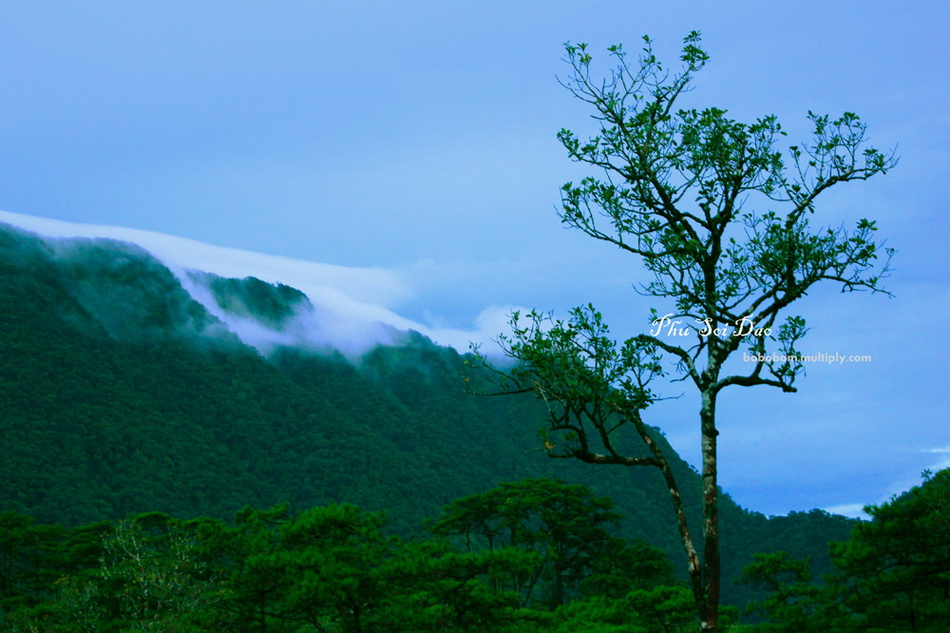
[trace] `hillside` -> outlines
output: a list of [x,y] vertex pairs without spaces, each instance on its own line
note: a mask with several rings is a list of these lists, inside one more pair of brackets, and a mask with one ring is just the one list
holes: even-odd
[[[678,563],[682,557],[662,480],[652,469],[599,468],[545,457],[534,437],[544,411],[530,397],[474,397],[465,391],[462,355],[411,332],[402,333],[399,346],[378,346],[355,362],[320,346],[282,347],[280,334],[300,325],[299,315],[320,316],[302,292],[253,279],[225,279],[195,270],[184,283],[160,262],[139,247],[105,240],[45,240],[16,229],[0,227],[0,430],[6,447],[0,465],[0,509],[30,514],[42,521],[76,525],[155,510],[186,518],[201,515],[228,518],[245,505],[261,508],[288,500],[299,510],[336,501],[387,512],[392,528],[409,536],[451,500],[488,489],[498,482],[549,475],[593,486],[597,493],[612,497],[624,515],[626,533],[665,548]],[[772,519],[741,509],[725,494],[721,505],[725,575],[734,578],[753,553],[782,547],[797,555],[815,555],[821,568],[826,565],[825,543],[846,537],[853,522],[817,512]],[[698,516],[700,481],[686,462],[674,460],[689,513]],[[230,328],[237,322],[267,334],[266,358]],[[214,305],[194,299],[205,288]],[[731,598],[741,599],[740,591],[725,583]]]

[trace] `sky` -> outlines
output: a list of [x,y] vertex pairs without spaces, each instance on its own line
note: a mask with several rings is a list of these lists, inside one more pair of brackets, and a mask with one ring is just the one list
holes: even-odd
[[[819,289],[795,307],[812,329],[801,346],[805,353],[871,356],[868,362],[810,363],[795,395],[762,388],[726,392],[720,403],[720,484],[742,505],[771,515],[817,507],[851,513],[919,483],[921,470],[950,465],[945,319],[950,303],[947,246],[950,221],[942,188],[950,179],[950,88],[945,80],[950,54],[945,35],[950,9],[944,2],[638,2],[402,2],[5,2],[0,20],[0,210],[75,223],[122,227],[186,238],[235,252],[263,253],[279,260],[283,282],[338,272],[336,279],[373,280],[350,296],[458,346],[499,330],[512,306],[563,312],[593,301],[621,337],[643,330],[651,303],[631,290],[644,274],[639,262],[560,226],[556,213],[562,183],[592,174],[569,160],[554,136],[559,129],[590,130],[589,111],[562,87],[564,42],[590,42],[595,68],[608,69],[605,47],[618,42],[635,51],[649,33],[661,58],[674,62],[684,35],[698,29],[712,61],[697,77],[691,103],[721,107],[741,121],[776,113],[791,138],[807,135],[806,113],[856,112],[868,123],[873,144],[898,150],[900,165],[884,176],[831,191],[817,207],[830,224],[869,216],[897,253],[887,287],[894,297],[840,294],[836,288]],[[698,404],[681,382],[664,387],[675,399],[658,404],[650,419],[692,464],[699,464]],[[214,252],[195,245],[194,260]]]

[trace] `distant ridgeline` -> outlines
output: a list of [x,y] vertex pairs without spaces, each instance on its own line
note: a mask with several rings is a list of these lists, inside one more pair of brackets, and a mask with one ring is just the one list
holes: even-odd
[[[176,274],[140,247],[108,240],[51,240],[0,224],[0,436],[4,441],[0,463],[0,509],[30,514],[41,521],[77,525],[154,510],[180,517],[212,516],[227,519],[246,504],[260,509],[288,500],[298,510],[334,502],[350,502],[368,510],[386,510],[390,526],[406,535],[419,532],[422,521],[456,498],[487,490],[500,482],[547,475],[587,485],[615,500],[627,534],[664,548],[679,567],[683,557],[662,479],[653,469],[591,466],[544,456],[535,434],[544,421],[542,407],[530,397],[479,398],[466,393],[462,374],[464,357],[415,333],[402,333],[400,345],[376,347],[354,362],[316,343],[306,348],[285,346],[287,330],[300,326],[298,315],[316,310],[301,291],[252,278],[226,279],[199,271]],[[854,522],[818,511],[770,519],[745,510],[724,495],[720,508],[727,577],[736,577],[753,553],[784,549],[797,556],[814,555],[818,573],[829,567],[826,542],[846,539]],[[689,513],[699,513],[700,478],[685,462],[674,460]],[[242,342],[238,328],[255,328],[268,356]],[[734,597],[742,590],[727,582],[723,586]],[[659,432],[656,439],[672,454]]]

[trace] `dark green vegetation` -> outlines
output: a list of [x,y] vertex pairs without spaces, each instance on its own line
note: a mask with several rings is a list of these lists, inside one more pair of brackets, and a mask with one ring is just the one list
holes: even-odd
[[[26,517],[10,513],[0,515],[5,537],[0,546],[6,630],[95,631],[155,630],[182,631],[501,631],[564,630],[557,609],[572,599],[575,610],[597,596],[637,594],[664,585],[675,591],[672,567],[664,553],[641,542],[626,541],[607,530],[620,518],[609,499],[595,497],[587,487],[536,478],[460,500],[447,509],[432,531],[443,536],[460,528],[478,532],[484,526],[498,536],[494,547],[477,546],[467,535],[405,541],[383,533],[384,517],[344,503],[293,513],[286,504],[262,511],[244,508],[230,525],[216,519],[177,520],[159,512],[73,530],[31,523]],[[602,511],[602,521],[591,528],[580,517],[594,506]],[[479,501],[486,496],[505,500],[493,506],[488,521]],[[630,568],[618,577],[606,552]]]
[[[265,578],[305,572],[306,564],[284,550],[342,559],[373,579],[345,581],[378,589],[391,604],[368,618],[414,603],[424,613],[453,600],[466,600],[465,613],[491,612],[496,624],[558,612],[566,631],[583,630],[579,622],[621,622],[636,612],[676,620],[684,593],[652,545],[668,553],[675,579],[684,567],[675,527],[663,498],[662,477],[651,471],[593,470],[582,464],[552,462],[535,446],[545,413],[531,397],[480,398],[465,394],[464,356],[411,333],[400,347],[377,347],[355,365],[338,356],[284,348],[267,359],[244,345],[186,292],[167,268],[135,247],[104,241],[47,242],[16,230],[0,230],[0,432],[5,444],[0,466],[0,542],[0,584],[6,609],[32,605],[56,618],[57,609],[88,609],[88,617],[134,618],[155,605],[134,602],[146,579],[134,577],[132,559],[155,565],[172,611],[189,609],[187,600],[247,620],[251,614],[234,610],[253,591],[271,596]],[[812,556],[816,576],[832,570],[825,543],[846,538],[854,522],[818,511],[770,519],[741,509],[725,495],[721,505],[727,578],[737,578],[756,552],[786,549],[796,558]],[[293,290],[252,281],[218,282],[219,305],[232,291],[248,315],[270,314],[278,323],[306,300]],[[272,589],[285,616],[267,616],[270,631],[282,620],[302,622],[304,603],[336,611],[322,577]],[[336,553],[308,549],[299,521],[324,522],[339,514],[347,529],[330,539]],[[577,512],[549,519],[556,496],[544,494],[538,479],[551,476],[592,487],[563,495]],[[688,514],[699,517],[701,481],[687,463],[672,458]],[[761,588],[727,585],[728,601],[737,605],[766,596]],[[396,585],[428,565],[443,565],[415,584]],[[356,563],[346,549],[358,543],[367,563]],[[506,497],[491,487],[500,481],[519,492]],[[157,512],[118,525],[97,522]],[[426,518],[444,540],[434,539],[422,526]],[[123,595],[129,603],[102,602],[103,595]],[[480,514],[465,515],[465,504],[473,504]],[[661,435],[655,440],[673,454]],[[212,517],[187,521],[169,517]]]
[[873,633],[892,631],[912,631],[920,633],[941,633],[950,630],[950,468],[934,474],[926,473],[923,484],[884,504],[867,508],[873,520],[856,526],[848,541],[830,544],[835,571],[820,585],[813,584],[807,560],[797,559],[783,551],[760,556],[742,573],[741,582],[767,588],[770,593],[765,599],[749,606],[766,616],[768,621],[755,629],[764,632],[822,633],[828,631],[859,631]]
[[244,318],[256,320],[274,329],[282,329],[294,315],[296,310],[311,307],[305,294],[298,290],[282,284],[275,286],[252,277],[241,280],[225,278],[208,273],[198,272],[190,272],[190,278],[209,289],[216,304],[224,311]]
[[[162,631],[185,633],[214,630],[244,632],[352,632],[667,633],[690,631],[698,626],[689,589],[677,581],[666,553],[643,542],[618,537],[617,526],[622,519],[609,498],[595,496],[588,487],[547,479],[528,479],[453,501],[430,523],[430,533],[408,541],[385,533],[385,517],[343,503],[293,512],[286,503],[266,510],[241,509],[229,523],[207,517],[184,521],[158,512],[73,529],[41,524],[16,513],[0,513],[0,631],[93,632]],[[944,470],[899,499],[870,510],[874,520],[856,526],[848,541],[831,544],[836,571],[814,584],[808,562],[781,551],[757,555],[739,581],[763,587],[768,593],[747,610],[761,612],[766,619],[758,624],[737,624],[730,630],[761,633],[798,632],[884,633],[891,630],[942,633],[950,622],[950,544],[950,470]],[[738,610],[726,609],[723,614],[733,621]]]

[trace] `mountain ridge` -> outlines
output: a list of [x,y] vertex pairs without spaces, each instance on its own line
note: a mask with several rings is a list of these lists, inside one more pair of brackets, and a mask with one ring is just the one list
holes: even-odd
[[[135,246],[165,266],[189,292],[197,290],[193,298],[214,314],[221,316],[211,295],[189,278],[195,272],[231,279],[257,278],[269,284],[289,286],[300,290],[321,310],[323,321],[317,324],[327,330],[327,343],[331,338],[335,345],[357,355],[376,344],[391,342],[392,330],[415,330],[430,334],[434,331],[425,325],[400,316],[390,308],[411,293],[405,282],[397,272],[376,268],[357,268],[305,261],[206,244],[192,239],[121,227],[79,224],[8,212],[0,210],[0,223],[37,237],[56,250],[65,251],[61,244],[87,240],[107,240]],[[460,340],[468,340],[458,332],[447,332],[447,336]]]
[[[54,245],[21,229],[0,228],[0,386],[0,419],[8,448],[0,472],[0,509],[32,514],[42,521],[76,524],[156,510],[179,516],[213,515],[225,519],[245,505],[265,507],[288,500],[299,509],[332,502],[348,502],[389,513],[394,530],[411,535],[446,503],[506,481],[547,475],[586,485],[614,498],[627,519],[626,533],[665,548],[678,561],[679,540],[660,475],[651,469],[611,469],[546,458],[534,433],[544,420],[543,406],[531,397],[481,398],[469,395],[464,377],[486,385],[476,372],[462,377],[466,357],[450,347],[440,347],[418,332],[394,333],[396,345],[376,345],[355,361],[327,348],[275,344],[264,353],[250,346],[183,288],[179,278],[146,251],[108,241],[64,241]],[[762,542],[780,543],[799,555],[820,554],[825,542],[846,537],[852,522],[823,513],[772,520],[743,509],[724,494],[721,508],[727,577],[734,577]],[[299,290],[247,279],[195,276],[229,310],[270,319],[269,331],[278,332],[302,311],[319,311]],[[688,513],[699,518],[701,483],[694,469],[677,457],[672,458]],[[812,521],[809,530],[781,528],[804,521]],[[659,431],[656,440],[675,455]]]

